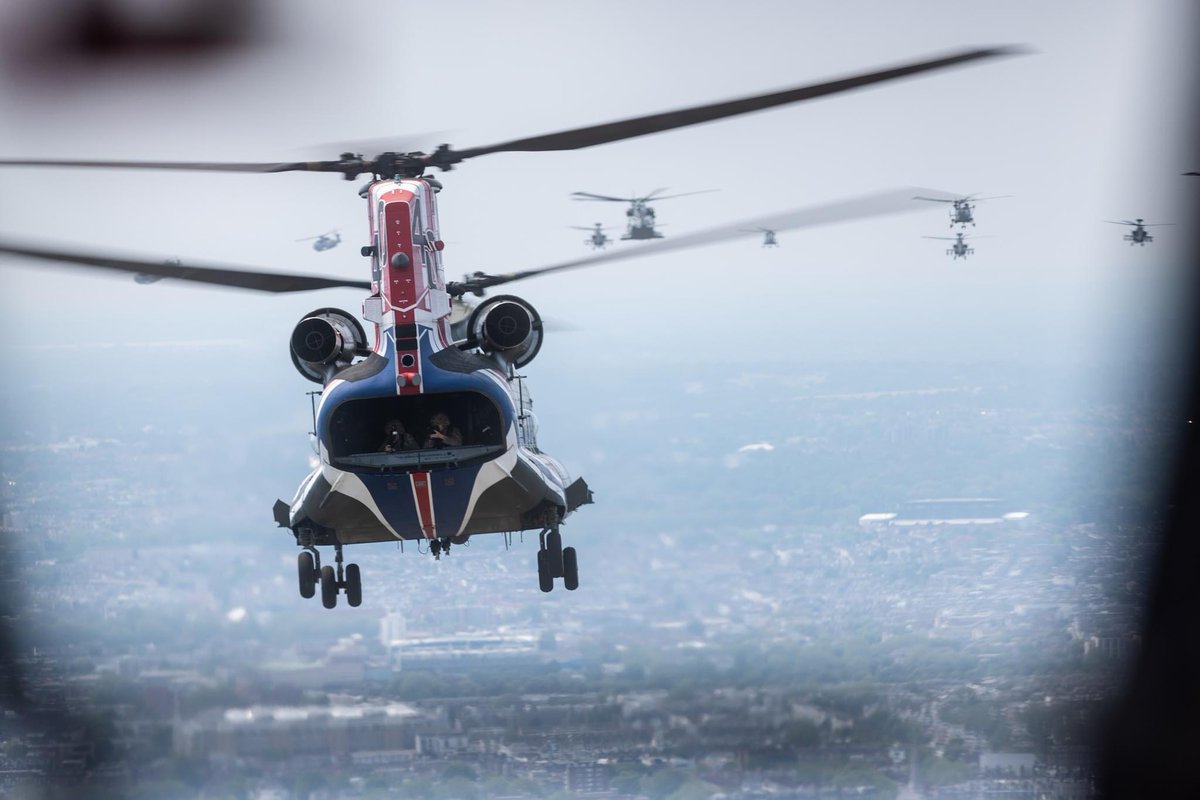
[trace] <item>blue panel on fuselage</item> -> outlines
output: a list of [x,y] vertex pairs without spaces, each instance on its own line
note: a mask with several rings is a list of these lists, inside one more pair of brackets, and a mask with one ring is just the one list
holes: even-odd
[[[488,397],[499,410],[505,441],[509,441],[515,418],[515,407],[502,377],[481,370],[467,373],[439,369],[430,360],[434,350],[432,340],[433,332],[428,326],[420,326],[419,343],[421,363],[422,395],[427,397],[441,393],[474,392]],[[483,463],[476,463],[461,466],[434,467],[427,470],[435,523],[439,536],[452,536],[462,529],[473,488]],[[378,472],[360,471],[355,473],[362,481],[389,525],[404,538],[420,538],[423,534],[410,473],[401,471]],[[368,378],[340,383],[327,391],[318,414],[318,430],[326,453],[332,452],[331,427],[333,415],[338,406],[348,401],[397,396],[394,337],[394,328],[385,332],[383,357],[388,360],[388,366]]]

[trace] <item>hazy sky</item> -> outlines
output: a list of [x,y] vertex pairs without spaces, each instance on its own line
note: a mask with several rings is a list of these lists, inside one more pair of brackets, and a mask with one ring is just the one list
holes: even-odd
[[[268,160],[337,157],[339,142],[400,136],[406,146],[429,148],[444,140],[463,147],[796,85],[972,46],[1018,43],[1037,52],[682,131],[570,153],[490,155],[443,175],[442,227],[450,275],[538,266],[580,255],[583,235],[568,225],[624,224],[621,205],[571,202],[569,192],[722,191],[658,205],[664,232],[672,233],[906,184],[1013,197],[979,204],[977,253],[964,263],[944,256],[945,243],[919,238],[949,233],[944,205],[913,215],[782,234],[778,251],[761,250],[755,239],[512,285],[549,317],[572,322],[578,329],[550,339],[532,375],[564,359],[784,356],[803,362],[836,359],[1034,360],[1073,362],[1146,355],[1164,346],[1155,321],[1183,262],[1179,228],[1161,228],[1152,247],[1131,249],[1105,218],[1182,223],[1172,205],[1187,185],[1179,138],[1194,6],[1186,2],[1006,2],[988,3],[603,2],[441,3],[269,3],[266,44],[219,62],[166,71],[116,67],[37,78],[10,70],[0,74],[0,154],[11,156]],[[255,176],[48,170],[0,171],[0,236],[96,246],[101,249],[348,276],[362,276],[366,224],[357,186],[330,175]],[[124,276],[94,276],[5,261],[0,332],[12,341],[59,345],[141,341],[245,341],[279,379],[291,369],[283,352],[291,325],[313,307],[336,305],[358,312],[361,296],[350,289],[279,298],[165,283],[142,287]],[[320,255],[294,239],[340,228],[344,246]],[[28,363],[28,349],[7,347],[4,361]],[[9,0],[2,13],[13,16],[31,4]]]

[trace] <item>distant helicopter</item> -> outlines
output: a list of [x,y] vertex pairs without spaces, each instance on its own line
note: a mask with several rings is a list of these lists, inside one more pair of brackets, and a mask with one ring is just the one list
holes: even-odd
[[742,229],[742,232],[751,233],[763,233],[762,247],[779,247],[776,238],[776,231],[762,227],[751,229]]
[[655,212],[647,203],[651,200],[662,200],[704,193],[719,191],[715,189],[704,190],[673,195],[659,195],[666,188],[660,188],[642,197],[621,198],[584,192],[575,192],[571,195],[578,200],[590,200],[620,202],[626,202],[632,205],[626,210],[627,220],[627,231],[621,238],[625,240],[642,240],[662,238],[662,234],[657,231]]
[[336,230],[316,236],[302,238],[295,241],[313,241],[312,247],[315,251],[322,252],[332,249],[338,245],[341,241],[340,233]]
[[593,227],[573,226],[569,226],[571,229],[589,231],[592,235],[583,242],[590,246],[594,249],[604,249],[611,240],[606,234],[605,231],[610,229],[597,222]]
[[[953,259],[964,258],[975,252],[974,248],[967,245],[965,240],[979,238],[992,238],[987,236],[972,236],[959,232],[953,237],[927,236],[921,238],[951,241],[954,243],[945,251],[947,255],[951,255]],[[918,199],[929,199],[927,198],[915,198]]]
[[1132,226],[1133,230],[1123,236],[1124,240],[1129,241],[1131,245],[1135,244],[1143,246],[1149,243],[1153,242],[1153,236],[1145,229],[1151,227],[1172,226],[1174,223],[1163,223],[1153,224],[1145,223],[1141,217],[1135,220],[1111,221],[1105,221],[1112,224]]
[[[569,514],[592,501],[591,488],[538,446],[538,425],[522,371],[537,355],[543,342],[542,318],[529,302],[512,295],[495,295],[472,307],[463,301],[467,294],[482,298],[493,287],[541,275],[734,239],[747,227],[779,231],[915,210],[913,194],[932,190],[907,188],[713,227],[624,251],[600,253],[544,267],[494,274],[476,271],[458,281],[446,280],[437,196],[442,182],[425,174],[431,167],[446,171],[469,159],[496,153],[576,150],[788,104],[933,70],[1020,51],[988,47],[778,92],[465,149],[443,144],[431,152],[385,152],[369,159],[349,152],[329,161],[259,163],[37,159],[0,159],[0,167],[108,168],[252,173],[327,172],[352,180],[364,172],[372,178],[359,192],[366,202],[369,274],[360,279],[262,271],[238,266],[197,266],[0,240],[0,252],[30,259],[272,293],[287,293],[343,287],[366,291],[361,314],[374,330],[371,339],[354,313],[322,306],[304,316],[290,332],[291,359],[300,375],[322,386],[312,414],[318,461],[289,502],[276,500],[272,517],[298,545],[297,573],[300,594],[334,608],[343,592],[350,607],[362,604],[361,572],[356,564],[343,565],[343,547],[349,544],[408,541],[437,558],[477,534],[536,531],[538,588],[549,593],[559,577],[568,591],[580,586],[576,548],[563,546],[560,528]],[[333,547],[335,564],[322,566],[318,547]],[[221,510],[213,503],[211,524],[223,525]]]
[[915,199],[937,202],[948,202],[953,204],[950,213],[950,228],[957,224],[965,227],[969,222],[973,227],[975,223],[973,214],[974,203],[987,200],[1012,197],[1008,195],[1001,196],[981,197],[976,194],[956,198],[951,200],[946,200],[930,197],[916,197]]

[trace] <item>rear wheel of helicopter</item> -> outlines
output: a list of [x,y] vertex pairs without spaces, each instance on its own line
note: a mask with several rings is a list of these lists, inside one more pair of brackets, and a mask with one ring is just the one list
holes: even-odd
[[299,593],[305,599],[314,597],[319,576],[315,566],[313,554],[309,551],[302,551],[297,558]]
[[358,607],[362,601],[362,590],[360,569],[358,565],[353,563],[346,566],[345,571],[345,591],[348,605],[352,607]]
[[325,608],[330,609],[334,608],[337,603],[338,586],[335,572],[333,567],[327,565],[321,568],[320,577],[320,581],[322,601]]
[[540,590],[545,593],[551,592],[553,588],[553,577],[550,573],[548,557],[548,551],[544,550],[539,550],[537,554],[537,566],[539,586]]
[[556,530],[552,530],[546,537],[546,550],[548,567],[552,578],[556,578],[563,577],[563,558],[562,535]]
[[562,549],[564,586],[568,591],[575,591],[579,586],[577,566],[577,554],[574,547],[569,547]]

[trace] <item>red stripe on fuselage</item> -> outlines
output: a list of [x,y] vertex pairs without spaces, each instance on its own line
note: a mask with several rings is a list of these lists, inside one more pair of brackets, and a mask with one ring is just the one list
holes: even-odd
[[430,481],[430,473],[425,472],[410,473],[415,503],[422,532],[425,538],[431,539],[437,538],[436,523],[433,512],[432,491]]

